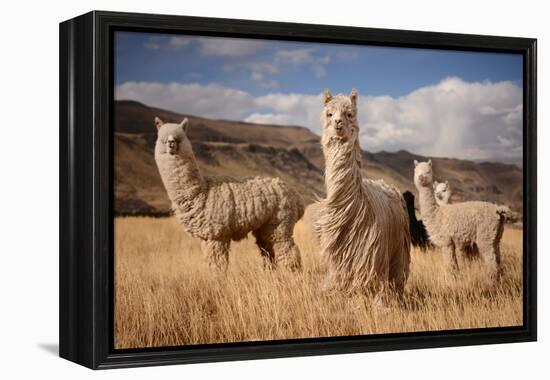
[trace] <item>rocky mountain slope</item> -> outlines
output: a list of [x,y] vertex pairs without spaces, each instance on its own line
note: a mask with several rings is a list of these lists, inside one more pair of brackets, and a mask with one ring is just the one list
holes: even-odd
[[[150,107],[133,101],[115,101],[114,135],[115,214],[167,214],[170,209],[170,203],[162,184],[154,161],[153,152],[157,132],[153,125],[154,116],[158,116],[166,122],[180,121],[187,116],[190,120],[189,137],[201,168],[206,175],[252,176],[279,176],[297,189],[308,203],[313,201],[316,196],[324,196],[323,170],[324,164],[318,136],[305,127],[265,125],[223,120],[213,120]],[[453,201],[484,200],[510,205],[514,210],[521,212],[522,202],[522,170],[515,165],[491,162],[478,162],[447,158],[433,158],[436,179],[450,181],[453,192]],[[404,151],[370,153],[364,150],[364,175],[373,178],[381,178],[399,187],[402,191],[410,190],[415,194],[413,182],[413,160],[427,160],[427,158]]]

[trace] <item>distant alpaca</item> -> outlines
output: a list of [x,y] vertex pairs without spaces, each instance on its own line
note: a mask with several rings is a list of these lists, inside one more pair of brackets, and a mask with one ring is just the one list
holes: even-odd
[[[441,206],[446,205],[451,203],[450,199],[452,195],[451,187],[448,181],[442,182],[434,181],[433,185],[434,193],[435,198],[438,205]],[[474,241],[471,245],[466,245],[463,249],[458,251],[460,255],[466,258],[473,258],[479,256],[479,250]]]
[[414,200],[414,195],[409,191],[403,192],[403,197],[406,203],[409,219],[409,223],[411,239],[412,245],[424,251],[429,248],[433,248],[433,245],[430,241],[426,229],[422,220],[418,220],[416,216]]
[[346,291],[370,291],[378,297],[387,294],[385,290],[391,288],[401,295],[409,273],[410,251],[410,237],[406,205],[398,189],[381,181],[363,180],[361,174],[361,152],[358,139],[359,129],[357,122],[357,93],[354,89],[349,97],[342,95],[332,96],[328,90],[324,92],[324,108],[322,114],[323,130],[321,142],[325,160],[325,180],[327,196],[321,203],[321,208],[315,227],[319,237],[322,256],[326,260],[329,272],[325,286]]
[[476,245],[489,270],[491,277],[495,279],[500,278],[501,270],[500,241],[502,236],[507,212],[504,208],[487,202],[465,202],[440,206],[436,203],[432,186],[433,180],[432,165],[431,161],[418,163],[415,159],[414,182],[419,192],[421,216],[432,242],[437,246],[441,248],[450,268],[454,271],[458,270],[456,250],[460,250],[463,255],[467,254],[468,247]]
[[435,181],[434,180],[433,186],[434,190],[434,194],[436,201],[439,206],[443,205],[448,204],[450,203],[450,199],[452,194],[450,185],[448,181],[446,181],[442,183]]
[[173,206],[177,218],[187,232],[192,236],[201,240],[203,250],[210,264],[224,270],[227,269],[230,241],[243,239],[250,231],[254,234],[261,253],[270,265],[280,264],[292,270],[300,269],[301,263],[300,252],[293,239],[293,229],[295,224],[303,215],[304,207],[301,197],[278,178],[251,178],[235,179],[228,177],[213,177],[203,176],[198,168],[191,144],[187,137],[188,120],[184,119],[180,124],[165,123],[156,117],[155,124],[158,129],[158,136],[155,149],[155,159],[163,182]]

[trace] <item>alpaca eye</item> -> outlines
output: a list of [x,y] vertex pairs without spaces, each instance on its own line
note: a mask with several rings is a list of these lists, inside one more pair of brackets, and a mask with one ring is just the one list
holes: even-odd
[[348,113],[347,117],[348,115],[348,118],[352,118],[353,114],[352,113]]
[[332,117],[333,114],[329,112],[327,115],[329,116],[327,117]]

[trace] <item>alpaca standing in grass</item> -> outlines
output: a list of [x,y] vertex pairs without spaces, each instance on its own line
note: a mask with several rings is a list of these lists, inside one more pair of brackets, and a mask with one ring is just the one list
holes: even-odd
[[155,122],[158,132],[155,150],[155,159],[163,182],[173,206],[177,218],[187,232],[192,236],[201,240],[203,251],[209,263],[223,270],[227,269],[230,241],[244,239],[251,231],[255,237],[261,253],[270,265],[279,264],[291,270],[297,270],[301,268],[300,252],[293,239],[293,227],[303,214],[304,206],[301,197],[278,178],[263,178],[259,177],[238,179],[227,177],[203,176],[198,167],[190,142],[187,137],[188,120],[184,119],[180,124],[164,123],[156,117]]
[[[446,205],[451,203],[450,198],[451,200],[452,193],[450,185],[448,181],[442,182],[434,181],[433,186],[434,192],[434,196],[436,200],[436,203],[440,206]],[[462,250],[458,250],[459,255],[465,258],[473,258],[479,256],[479,250],[474,241],[471,245],[465,245]]]
[[411,242],[413,246],[418,248],[423,251],[425,251],[428,249],[433,248],[433,244],[430,241],[424,224],[422,220],[418,220],[416,216],[415,200],[414,195],[409,191],[403,192],[403,197],[405,200],[407,206],[407,210],[409,218],[409,223],[411,239]]
[[441,183],[437,181],[434,181],[433,186],[434,190],[434,194],[436,201],[439,206],[444,205],[451,203],[450,200],[452,194],[451,189],[451,188],[448,181],[443,182]]
[[399,190],[380,181],[368,180],[363,181],[361,170],[362,157],[358,139],[359,129],[357,122],[357,92],[353,89],[349,97],[342,95],[332,96],[329,90],[325,90],[322,116],[323,130],[321,142],[325,160],[325,180],[327,196],[321,203],[322,209],[315,224],[315,228],[319,236],[322,255],[327,263],[329,272],[324,288],[334,288],[346,291],[365,291],[373,293],[380,300],[384,301],[387,290],[391,289],[402,295],[409,271],[410,255],[410,236],[406,206]]
[[509,209],[505,206],[497,206],[491,203],[476,201],[438,206],[433,191],[433,174],[431,161],[418,163],[415,159],[414,182],[419,192],[421,216],[432,242],[437,246],[441,248],[450,268],[455,273],[458,269],[456,250],[460,251],[462,255],[467,255],[469,247],[477,246],[480,254],[484,260],[489,271],[491,278],[498,279],[501,274],[500,242],[503,232],[505,219]]

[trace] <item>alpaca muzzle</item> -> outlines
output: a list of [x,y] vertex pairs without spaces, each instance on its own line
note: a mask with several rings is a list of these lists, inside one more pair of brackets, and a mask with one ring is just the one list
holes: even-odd
[[176,139],[171,139],[166,142],[167,147],[167,152],[170,154],[175,154],[177,150],[177,142],[174,140]]
[[425,174],[420,174],[418,177],[419,183],[424,186],[428,185],[428,176],[424,175]]

